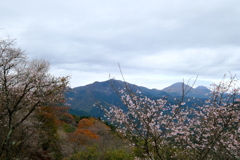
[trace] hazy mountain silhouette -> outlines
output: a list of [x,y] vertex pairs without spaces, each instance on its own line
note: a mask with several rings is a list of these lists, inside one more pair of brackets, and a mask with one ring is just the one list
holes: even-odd
[[197,88],[192,88],[191,86],[184,84],[184,86],[182,82],[178,82],[178,83],[173,84],[170,86],[163,89],[162,91],[164,91],[168,93],[172,96],[181,96],[183,94],[183,90],[184,90],[184,94],[189,90],[191,90],[187,93],[187,97],[205,98],[209,98],[208,97],[206,94],[210,93],[210,91],[207,87],[201,86],[195,87]]
[[[67,97],[73,98],[67,102],[72,106],[70,112],[77,115],[89,115],[97,117],[99,116],[103,116],[103,111],[97,106],[101,105],[106,108],[108,108],[112,105],[118,106],[126,110],[126,106],[123,105],[119,96],[114,90],[119,90],[123,89],[126,85],[134,92],[138,90],[141,91],[141,94],[150,98],[155,99],[160,98],[164,96],[169,97],[170,100],[174,98],[171,97],[181,97],[182,93],[182,86],[183,86],[181,82],[174,84],[161,90],[153,89],[149,89],[145,87],[139,86],[118,80],[111,79],[103,82],[95,82],[91,84],[84,86],[73,88],[73,91],[66,94]],[[184,85],[184,88],[187,89],[191,88],[191,91],[188,93],[187,97],[207,98],[205,94],[210,92],[205,86],[200,86],[196,88],[192,88],[190,86]]]

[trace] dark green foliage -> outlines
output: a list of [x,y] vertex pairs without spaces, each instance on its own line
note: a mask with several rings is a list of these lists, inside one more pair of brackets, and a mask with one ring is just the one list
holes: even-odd
[[133,160],[135,156],[134,155],[134,154],[128,151],[124,148],[116,149],[111,149],[110,147],[107,149],[103,151],[101,149],[98,145],[93,145],[95,146],[88,147],[84,149],[84,150],[77,153],[73,155],[70,159],[73,160],[77,160],[81,159],[88,160]]
[[129,160],[134,159],[134,155],[130,153],[129,154],[126,150],[122,149],[117,149],[119,150],[110,150],[105,152],[104,157],[105,160]]
[[114,125],[109,123],[106,121],[104,121],[104,125],[105,124],[110,127],[111,131],[115,131],[116,130],[116,126],[114,126]]
[[87,118],[87,119],[91,117],[88,115],[79,116],[77,115],[73,115],[74,119],[77,125],[79,121],[85,118]]
[[68,133],[73,133],[76,129],[76,127],[70,124],[68,124],[64,123],[63,126],[64,131]]
[[78,110],[70,108],[68,112],[69,113],[73,115],[83,116],[88,115],[89,117],[89,113],[82,110]]

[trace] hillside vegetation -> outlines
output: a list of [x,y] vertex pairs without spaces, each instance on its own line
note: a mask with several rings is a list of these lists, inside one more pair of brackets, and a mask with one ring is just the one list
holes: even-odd
[[55,135],[50,137],[46,140],[46,144],[36,152],[33,154],[32,159],[59,159],[72,160],[87,159],[91,160],[118,159],[133,159],[132,148],[130,147],[126,147],[125,140],[121,138],[112,130],[110,126],[98,119],[92,117],[86,116],[78,116],[69,114],[67,108],[56,108],[44,107],[44,113],[41,113],[41,116],[44,120],[44,126],[45,136]]

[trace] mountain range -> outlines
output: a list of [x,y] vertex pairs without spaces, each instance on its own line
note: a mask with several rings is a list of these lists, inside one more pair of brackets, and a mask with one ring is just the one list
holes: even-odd
[[66,98],[72,99],[66,102],[71,105],[70,113],[81,116],[86,115],[97,117],[102,117],[105,113],[100,109],[99,104],[106,108],[108,108],[112,105],[118,106],[126,110],[126,106],[123,105],[119,96],[115,90],[119,91],[119,90],[123,89],[126,85],[134,92],[138,90],[141,91],[141,94],[148,97],[152,99],[157,99],[166,96],[171,100],[173,97],[178,98],[182,97],[183,86],[185,90],[191,89],[187,94],[186,98],[191,97],[195,97],[199,99],[204,99],[209,98],[205,95],[211,91],[207,87],[201,86],[194,88],[181,82],[175,83],[161,90],[153,89],[149,89],[145,87],[139,86],[118,80],[112,79],[102,82],[95,82],[91,84],[84,86],[73,88],[71,92],[66,93]]

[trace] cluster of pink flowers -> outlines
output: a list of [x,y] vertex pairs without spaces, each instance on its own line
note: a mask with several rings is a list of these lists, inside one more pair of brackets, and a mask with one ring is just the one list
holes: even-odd
[[191,106],[186,106],[186,102],[182,100],[178,101],[178,103],[172,105],[164,98],[154,100],[142,95],[140,91],[135,93],[127,87],[125,89],[118,92],[123,102],[128,108],[127,112],[116,106],[112,106],[110,110],[104,109],[108,120],[117,127],[117,131],[127,138],[138,150],[142,155],[151,159],[168,159],[169,157],[173,158],[196,159],[214,159],[220,157],[234,159],[240,158],[240,103],[238,98],[240,88],[236,86],[236,81],[235,77],[231,77],[228,81],[222,80],[218,85],[213,83],[210,87],[211,93],[209,94],[210,98],[201,105],[195,107]]

